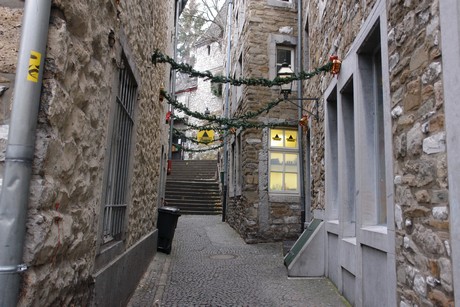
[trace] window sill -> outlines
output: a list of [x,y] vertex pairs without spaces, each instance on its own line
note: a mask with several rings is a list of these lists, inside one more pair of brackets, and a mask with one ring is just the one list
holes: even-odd
[[326,222],[326,231],[330,233],[333,233],[337,235],[339,234],[339,220],[330,220]]
[[356,266],[357,238],[355,237],[349,237],[347,238],[343,238],[340,243],[340,265],[354,275],[356,275]]
[[267,4],[273,6],[283,8],[295,9],[296,7],[295,2],[294,4],[293,0],[289,1],[273,0],[267,0]]
[[343,238],[342,241],[348,244],[354,245],[355,246],[357,245],[357,241],[356,237],[350,237],[348,238]]
[[387,226],[368,226],[360,229],[360,243],[379,250],[384,252],[388,252],[388,230]]
[[290,202],[295,203],[293,202],[299,203],[300,201],[300,195],[298,194],[285,194],[269,192],[269,201],[272,202]]

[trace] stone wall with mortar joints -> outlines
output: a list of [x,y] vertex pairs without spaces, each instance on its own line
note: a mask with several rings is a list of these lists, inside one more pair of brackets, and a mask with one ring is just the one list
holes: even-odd
[[[86,2],[54,1],[51,15],[42,93],[38,122],[36,146],[27,225],[24,260],[31,268],[24,274],[24,282],[19,306],[64,304],[89,305],[90,296],[100,214],[105,155],[108,138],[109,112],[115,98],[114,81],[117,77],[116,59],[120,56],[120,39],[121,27],[129,38],[127,43],[132,53],[132,59],[140,76],[136,144],[133,160],[132,200],[128,227],[127,246],[131,245],[153,229],[158,181],[159,158],[158,143],[164,140],[150,138],[158,135],[160,114],[164,112],[157,102],[159,87],[167,73],[163,64],[155,68],[150,63],[150,55],[155,47],[166,49],[168,45],[166,27],[171,8],[159,0],[154,11],[152,2],[141,1],[117,8],[111,1],[92,1]],[[19,39],[22,11],[0,7],[0,13],[8,12],[12,18],[2,19],[0,27],[10,29],[12,37]],[[0,65],[0,73],[14,74],[17,55],[9,55]],[[109,45],[110,29],[115,33],[115,47]]]
[[[322,66],[329,61],[329,56],[333,54],[337,55],[343,59],[347,54],[360,29],[361,25],[368,16],[376,1],[370,0],[358,5],[353,1],[327,1],[327,7],[323,7],[316,1],[309,1],[303,5],[304,15],[303,26],[308,18],[309,30],[309,71],[313,71],[314,68]],[[320,98],[319,105],[319,120],[310,117],[311,127],[309,132],[311,137],[311,161],[304,162],[311,164],[312,183],[311,194],[312,203],[311,206],[312,210],[317,209],[324,209],[325,190],[324,139],[324,104],[327,97],[323,97],[324,92],[329,84],[333,77],[329,72],[324,74],[315,76],[307,81],[303,81],[304,97],[311,97]],[[304,108],[312,111],[312,106],[304,103]]]
[[171,20],[174,13],[174,3],[155,1],[138,0],[128,3],[120,2],[120,20],[122,24],[142,82],[138,96],[138,119],[136,135],[136,145],[134,154],[132,184],[132,201],[129,214],[129,228],[128,246],[132,245],[154,228],[156,220],[156,207],[159,187],[161,152],[161,144],[167,149],[167,126],[163,124],[167,106],[158,101],[160,86],[166,82],[168,74],[166,69],[170,68],[166,64],[154,66],[151,62],[151,56],[155,48],[162,50],[166,53],[170,53],[171,37],[173,32]]
[[392,106],[395,185],[396,258],[397,262],[398,300],[401,305],[453,305],[453,291],[450,249],[448,189],[442,82],[441,49],[438,1],[417,1],[409,2],[389,1],[389,49],[390,79]]
[[[447,201],[448,192],[445,150],[445,139],[442,91],[438,2],[426,1],[389,1],[388,6],[388,22],[390,78],[392,105],[395,184],[395,213],[397,232],[396,244],[398,289],[399,303],[403,306],[416,305],[449,305],[452,299],[452,285],[449,236],[449,207]],[[344,11],[337,10],[338,3],[331,2],[328,11],[340,14],[330,14],[326,12],[319,17],[314,3],[310,2],[309,9],[310,47],[323,44],[322,50],[335,51],[340,57],[344,57],[359,28],[360,21],[365,19],[373,3],[366,3],[367,7],[351,6]],[[322,208],[322,195],[324,195],[323,153],[324,139],[322,127],[317,127],[314,120],[312,133],[316,136],[312,142],[312,168],[314,184],[314,208]],[[309,82],[305,87],[307,94],[315,93],[320,98],[325,86],[329,84],[330,76],[316,82]],[[317,51],[312,51],[312,64],[321,59]],[[342,7],[347,8],[347,3],[341,2]],[[331,35],[331,31],[338,32]],[[319,62],[315,66],[323,64]]]
[[[268,206],[267,210],[272,214],[278,210],[271,210],[269,202],[261,202],[262,193],[266,194],[269,185],[265,184],[265,190],[259,191],[260,180],[264,180],[259,171],[259,153],[267,151],[267,146],[262,144],[263,140],[263,134],[262,129],[249,129],[242,134],[243,154],[242,164],[243,174],[243,195],[229,201],[234,201],[234,206],[229,215],[229,224],[236,229],[245,240],[251,243],[278,240],[290,235],[289,224],[295,220],[281,223],[275,216],[269,215],[268,220],[269,226],[261,227],[258,213],[262,206]],[[243,78],[264,78],[271,79],[269,63],[270,34],[280,34],[280,28],[287,27],[293,28],[290,33],[285,35],[296,36],[296,10],[267,5],[266,1],[247,1],[245,14],[246,22],[237,42],[232,49],[232,61],[236,62],[239,58],[241,51],[243,62]],[[270,102],[276,99],[279,94],[279,88],[255,87],[244,86],[242,103],[236,108],[237,112],[245,113],[263,108]],[[266,114],[260,115],[257,120],[261,122],[266,122],[290,120],[297,118],[297,108],[287,103],[283,103]],[[289,203],[281,203],[274,206],[289,208]],[[300,212],[293,214],[300,216]]]

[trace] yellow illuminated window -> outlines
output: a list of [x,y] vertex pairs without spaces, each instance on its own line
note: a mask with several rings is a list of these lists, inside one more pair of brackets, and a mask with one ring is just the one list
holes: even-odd
[[270,154],[269,167],[270,171],[269,182],[269,188],[270,192],[283,193],[299,193],[299,184],[298,147],[297,132],[296,130],[276,129],[270,129]]
[[273,148],[284,148],[282,147],[288,148],[297,149],[298,145],[297,135],[297,131],[295,130],[273,129],[271,129],[270,134],[270,146]]

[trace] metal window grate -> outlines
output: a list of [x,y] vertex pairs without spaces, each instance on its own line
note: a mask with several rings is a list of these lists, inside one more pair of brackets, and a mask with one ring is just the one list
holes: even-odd
[[104,243],[114,240],[120,240],[122,236],[127,205],[128,180],[131,146],[134,121],[134,110],[137,99],[137,84],[124,55],[122,55],[122,64],[119,73],[119,87],[118,94],[116,98],[116,109],[114,113],[112,135],[110,144],[108,174],[106,189],[104,214],[103,225],[103,237]]

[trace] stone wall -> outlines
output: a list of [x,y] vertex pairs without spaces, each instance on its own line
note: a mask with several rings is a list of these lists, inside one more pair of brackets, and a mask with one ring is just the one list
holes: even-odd
[[[158,48],[164,52],[170,52],[173,4],[161,1],[77,1],[55,0],[52,9],[39,115],[27,225],[24,259],[29,268],[24,275],[19,306],[88,305],[91,297],[96,256],[100,249],[100,232],[104,178],[106,162],[106,152],[109,139],[110,115],[115,102],[117,72],[122,48],[127,55],[139,85],[130,186],[129,216],[123,248],[127,249],[153,230],[156,218],[157,195],[159,190],[161,144],[166,145],[167,128],[162,123],[166,110],[158,101],[160,85],[167,86],[165,65],[153,66],[149,61],[154,48]],[[2,35],[0,66],[0,85],[9,88],[1,95],[2,125],[9,124],[9,114],[23,9],[14,1],[8,1],[0,7],[0,28]]]
[[439,1],[416,1],[410,2],[390,1],[388,5],[389,15],[389,55],[393,127],[395,201],[396,243],[398,290],[398,300],[402,306],[435,304],[444,306],[453,305],[452,265],[450,252],[448,191],[443,97],[439,8]]
[[[370,11],[375,3],[375,0],[365,1],[364,5],[358,5],[351,1],[308,1],[302,5],[308,19],[309,36],[308,40],[309,50],[304,52],[304,67],[308,67],[310,72],[317,67],[321,67],[329,61],[329,55],[337,55],[342,59],[345,57],[357,35],[363,22],[368,16]],[[324,210],[325,201],[325,194],[324,129],[324,99],[322,96],[333,77],[329,74],[317,76],[309,81],[303,83],[305,97],[316,97],[320,98],[319,113],[320,119],[317,121],[310,117],[310,140],[312,149],[310,162],[311,166],[312,180],[311,194],[312,202],[312,210],[317,209]],[[304,108],[312,110],[311,105],[305,104]]]
[[[397,303],[401,306],[452,306],[453,292],[450,246],[448,191],[442,79],[441,50],[438,1],[401,1],[393,0],[386,3],[388,20],[388,60],[390,71],[391,116],[392,122],[392,137],[394,182],[394,212],[396,232]],[[351,1],[310,1],[304,5],[309,25],[310,67],[322,66],[330,54],[338,54],[342,59],[346,56],[362,25],[376,1],[362,2],[358,5]],[[312,208],[323,210],[325,205],[324,196],[324,128],[323,119],[311,121],[312,166]],[[305,93],[311,96],[320,97],[331,81],[331,75],[305,84]],[[323,100],[320,110],[320,118],[324,115]]]
[[[227,210],[227,222],[249,243],[275,241],[295,238],[300,232],[300,206],[299,197],[283,197],[271,200],[268,190],[268,129],[247,129],[236,133],[241,137],[241,175],[241,193],[229,196]],[[262,78],[273,79],[276,75],[276,44],[295,44],[296,29],[296,10],[294,5],[284,3],[280,1],[236,1],[233,16],[231,73],[242,71],[241,76],[245,78]],[[270,102],[278,98],[279,88],[241,86],[241,100],[237,100],[236,91],[230,90],[230,115],[234,116],[256,111],[265,107]],[[292,120],[296,124],[297,114],[297,108],[293,105],[286,102],[259,116],[256,121],[263,123],[283,122]],[[235,19],[237,9],[239,13],[238,24]],[[230,183],[229,188],[234,189]],[[242,67],[238,67],[240,62]]]

